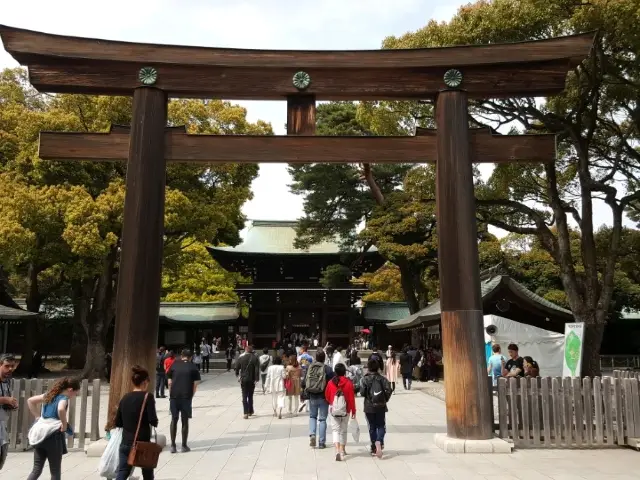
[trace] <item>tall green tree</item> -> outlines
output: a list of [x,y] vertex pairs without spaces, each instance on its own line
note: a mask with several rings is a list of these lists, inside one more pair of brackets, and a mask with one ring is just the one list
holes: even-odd
[[[479,215],[485,221],[510,232],[535,236],[557,265],[563,289],[577,321],[584,321],[586,326],[584,374],[599,374],[599,350],[615,286],[616,263],[620,253],[624,211],[640,200],[640,192],[637,188],[640,165],[640,154],[636,148],[640,124],[638,78],[640,65],[636,60],[640,39],[636,26],[638,15],[637,4],[632,0],[596,0],[585,4],[562,0],[496,0],[476,2],[461,8],[451,21],[443,23],[431,22],[420,30],[384,40],[384,48],[408,48],[531,40],[587,31],[598,31],[592,56],[568,76],[566,92],[544,101],[532,98],[482,101],[472,105],[472,122],[497,127],[508,123],[523,132],[550,132],[558,135],[558,162],[538,166],[498,165],[491,178],[477,189]],[[594,220],[594,200],[602,198],[610,210],[612,226],[607,236],[607,248],[602,259],[598,258]],[[576,254],[571,247],[571,222],[579,228],[580,248]]]
[[[0,229],[7,245],[1,264],[10,265],[20,277],[29,310],[36,311],[57,290],[61,289],[73,305],[76,322],[82,326],[86,348],[85,377],[101,375],[104,357],[106,333],[112,321],[117,288],[118,260],[123,210],[125,166],[113,163],[73,162],[43,162],[36,156],[39,130],[100,132],[107,130],[111,124],[129,124],[131,117],[131,98],[71,95],[43,96],[29,88],[23,69],[3,71],[0,82],[0,171],[2,175],[0,206],[6,213],[0,220]],[[237,243],[244,221],[240,208],[251,196],[250,185],[259,168],[255,164],[213,164],[209,165],[172,165],[168,166],[165,217],[165,256],[177,272],[177,259],[188,261],[188,255],[179,255],[180,250],[189,246],[189,241]],[[249,123],[243,108],[221,101],[177,100],[169,103],[169,124],[175,125],[185,124],[190,133],[239,134],[272,134],[271,126],[263,122]],[[24,367],[28,368],[33,342],[25,342]],[[20,202],[11,196],[20,195]]]

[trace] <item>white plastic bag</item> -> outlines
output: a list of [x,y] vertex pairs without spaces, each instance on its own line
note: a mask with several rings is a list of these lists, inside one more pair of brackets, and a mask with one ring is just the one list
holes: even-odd
[[351,418],[348,427],[351,431],[354,442],[357,443],[359,442],[360,434],[360,428],[358,422],[356,418]]
[[122,438],[122,428],[113,428],[110,433],[110,439],[100,460],[98,471],[99,475],[108,479],[116,479],[119,461],[119,449]]

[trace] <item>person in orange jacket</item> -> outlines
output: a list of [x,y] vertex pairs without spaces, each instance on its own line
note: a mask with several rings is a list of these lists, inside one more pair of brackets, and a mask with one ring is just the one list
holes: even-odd
[[347,440],[349,417],[355,419],[356,411],[355,394],[353,384],[346,376],[346,367],[343,363],[339,363],[334,366],[334,371],[336,376],[327,383],[325,394],[326,401],[329,405],[329,412],[333,417],[331,422],[333,434],[333,440],[336,450],[336,461],[342,461],[346,454],[345,447]]

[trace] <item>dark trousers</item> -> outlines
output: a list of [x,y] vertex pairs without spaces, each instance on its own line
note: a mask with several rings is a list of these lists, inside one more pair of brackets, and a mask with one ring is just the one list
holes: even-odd
[[159,396],[164,397],[165,395],[165,390],[166,374],[163,372],[156,372],[156,379],[155,392],[157,398]]
[[227,359],[227,371],[231,371],[232,359]]
[[252,382],[241,382],[242,401],[243,405],[243,411],[245,415],[254,414],[253,402],[253,398],[255,387],[255,382],[251,381]]
[[61,480],[61,465],[63,453],[65,453],[64,443],[65,439],[63,433],[54,433],[48,437],[43,441],[34,447],[34,462],[32,471],[26,480],[35,480],[39,478],[43,471],[45,462],[49,463],[50,476],[52,480]]
[[403,385],[405,389],[409,389],[410,390],[412,382],[412,374],[407,374],[409,375],[403,374],[402,373],[403,381]]
[[384,439],[386,431],[386,412],[382,411],[383,412],[369,413],[365,413],[366,418],[368,425],[371,444],[375,444],[378,440],[384,446]]
[[7,444],[0,446],[0,469],[1,471],[6,461],[7,456],[9,447],[9,446],[8,442]]
[[208,373],[210,368],[210,357],[208,356],[203,356],[202,359],[202,372]]
[[[127,480],[131,473],[133,467],[129,466],[127,462],[131,447],[127,445],[121,445],[119,448],[119,462],[116,480]],[[142,469],[142,476],[144,480],[154,480],[154,469]]]

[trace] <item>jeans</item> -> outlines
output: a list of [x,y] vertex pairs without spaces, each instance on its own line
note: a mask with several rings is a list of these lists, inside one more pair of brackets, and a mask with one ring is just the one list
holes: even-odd
[[371,444],[374,444],[379,441],[384,446],[384,438],[386,431],[386,412],[382,411],[382,412],[369,413],[365,413],[368,425]]
[[[325,397],[316,397],[312,395],[308,401],[309,411],[309,435],[315,437],[318,432],[318,444],[326,444],[326,436],[327,424],[326,422],[328,414],[328,404],[324,398]],[[319,430],[317,433],[317,425],[319,422]]]
[[208,373],[210,368],[210,357],[208,356],[203,356],[202,359],[202,372]]
[[165,395],[165,388],[166,374],[163,372],[156,372],[156,380],[155,391],[156,397],[161,396],[159,397],[164,397]]
[[245,415],[254,414],[253,401],[253,397],[255,389],[255,382],[251,381],[249,382],[241,382],[242,401],[243,405],[243,411]]
[[58,432],[51,435],[34,447],[34,462],[32,471],[26,480],[35,480],[39,478],[43,471],[45,463],[48,461],[51,478],[53,480],[61,480],[61,464],[64,451],[64,444],[65,438],[63,433]]
[[7,456],[9,447],[8,443],[1,446],[0,447],[0,469],[1,471],[6,461]]
[[409,375],[402,374],[403,380],[403,384],[404,388],[409,390],[411,389],[412,379],[412,374],[407,374]]
[[[127,445],[121,445],[119,448],[119,462],[116,480],[127,480],[131,473],[133,467],[129,466],[127,462],[131,447]],[[143,480],[154,480],[154,469],[142,469],[142,474]]]

